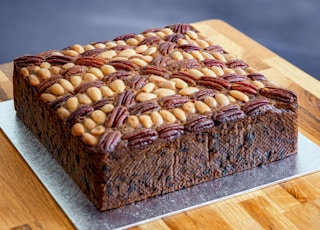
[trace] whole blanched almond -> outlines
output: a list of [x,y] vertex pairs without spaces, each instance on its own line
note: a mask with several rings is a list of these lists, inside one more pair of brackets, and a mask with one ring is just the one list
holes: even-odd
[[78,136],[78,137],[82,136],[85,131],[85,129],[83,125],[84,124],[79,123],[75,123],[72,127],[71,131],[73,135],[74,136]]
[[105,122],[106,118],[106,113],[101,110],[97,110],[93,111],[90,115],[93,120],[98,124],[103,124]]
[[74,87],[78,87],[82,82],[83,79],[79,76],[75,75],[75,76],[70,77],[70,81],[71,83]]
[[124,91],[126,86],[125,85],[123,81],[124,80],[118,79],[114,80],[113,82],[111,82],[109,86],[114,92],[119,93],[123,92]]
[[182,107],[183,110],[190,113],[195,113],[196,111],[196,110],[195,106],[193,102],[189,102],[185,103]]
[[214,108],[217,106],[217,102],[215,98],[213,97],[207,97],[204,99],[204,103],[206,103],[209,107]]
[[70,111],[67,109],[63,107],[61,107],[57,109],[57,111],[59,118],[64,120],[65,119],[69,117],[70,115]]
[[148,115],[141,115],[140,117],[139,115],[139,120],[142,125],[147,128],[151,128],[153,124],[151,117]]
[[65,79],[60,79],[59,84],[60,82],[60,84],[66,91],[71,92],[74,90],[74,86],[70,83],[71,82]]
[[65,91],[64,89],[60,84],[56,83],[54,84],[50,87],[50,91],[55,95],[59,96],[63,95]]
[[156,75],[150,75],[149,80],[150,82],[159,83],[164,82],[162,81],[166,81],[168,80],[164,78]]
[[141,93],[136,96],[136,100],[140,102],[151,100],[158,97],[156,96],[158,95],[151,93]]
[[182,122],[186,121],[186,115],[184,111],[180,108],[174,108],[173,111],[173,113],[176,117],[178,119],[181,121],[184,121]]
[[38,86],[40,83],[40,81],[38,77],[34,74],[30,74],[28,77],[28,81],[31,86]]
[[49,102],[51,102],[57,99],[57,97],[55,95],[47,93],[42,93],[40,97],[41,100],[46,103]]
[[229,93],[231,96],[235,98],[244,102],[248,102],[249,101],[249,97],[245,94],[240,91],[236,90],[230,90]]
[[106,59],[110,59],[117,55],[116,51],[112,50],[109,50],[105,51],[99,54],[98,57],[101,58]]
[[101,109],[103,112],[108,113],[112,112],[113,108],[114,110],[114,105],[112,104],[105,104]]
[[142,92],[151,93],[155,88],[156,87],[154,83],[150,82],[148,83],[143,87],[142,88],[141,90]]
[[97,77],[99,78],[103,78],[104,76],[104,74],[99,68],[95,67],[91,67],[93,68],[89,68],[88,72],[93,74]]
[[201,70],[203,74],[203,75],[208,76],[216,77],[217,76],[215,72],[210,69],[205,67],[206,68],[202,68]]
[[126,49],[122,51],[117,55],[119,56],[126,57],[130,58],[129,57],[136,55],[136,51],[132,49]]
[[69,98],[66,102],[66,105],[69,111],[74,111],[78,108],[79,104],[79,101],[77,97],[73,97]]
[[111,90],[108,86],[102,86],[100,89],[103,96],[112,97],[115,93],[115,92]]
[[187,87],[182,89],[178,92],[178,93],[185,96],[190,96],[190,95],[194,94],[194,93],[199,91],[199,88],[195,87]]
[[165,88],[159,88],[155,90],[154,93],[155,95],[156,93],[157,97],[164,97],[174,95],[177,93],[173,90]]
[[97,138],[91,134],[89,133],[84,133],[82,136],[82,138],[83,142],[90,146],[96,146],[98,142]]
[[51,74],[51,72],[46,68],[42,68],[37,71],[37,76],[41,78],[42,79],[46,79],[50,78]]
[[176,117],[170,112],[167,110],[160,110],[159,112],[164,120],[168,122],[169,123],[174,123],[176,121]]
[[221,93],[217,93],[215,96],[215,98],[218,104],[222,106],[225,106],[229,104],[229,100],[227,96]]
[[188,85],[185,81],[181,80],[183,79],[176,78],[173,78],[169,80],[172,81],[175,83],[175,87],[179,89],[183,89],[189,86]]
[[159,112],[155,111],[154,111],[150,113],[151,117],[151,118],[153,122],[156,126],[159,126],[163,124],[163,122],[164,122],[162,117]]
[[78,99],[81,104],[91,104],[92,102],[92,101],[89,96],[85,93],[84,94],[80,94],[78,95]]
[[90,98],[94,101],[100,101],[98,100],[102,99],[102,94],[99,88],[95,87],[91,87],[87,89],[87,93]]
[[203,73],[200,71],[196,69],[189,69],[188,72],[190,73],[198,79],[202,78],[200,77],[203,76]]
[[141,67],[149,65],[148,64],[146,61],[139,58],[133,58],[131,59],[130,60],[130,61],[137,65]]
[[100,125],[97,126],[90,131],[91,134],[95,136],[99,136],[105,133],[105,129],[106,130],[104,126]]
[[168,80],[166,81],[160,82],[159,85],[160,88],[165,88],[173,90],[176,88],[175,85],[176,83],[174,81],[170,81]]
[[259,89],[263,88],[264,86],[264,85],[261,81],[255,80],[251,83],[254,85]]
[[140,54],[145,52],[148,48],[148,46],[146,45],[141,45],[139,46],[135,49],[136,54],[137,53]]
[[204,103],[205,102],[200,101],[196,101],[195,104],[195,106],[198,112],[202,114],[206,112],[210,112],[210,110],[209,106]]
[[138,117],[134,115],[132,115],[128,117],[127,122],[131,127],[136,128],[138,127],[140,123]]
[[113,66],[106,64],[101,67],[101,71],[102,71],[104,75],[108,75],[115,72],[116,70]]

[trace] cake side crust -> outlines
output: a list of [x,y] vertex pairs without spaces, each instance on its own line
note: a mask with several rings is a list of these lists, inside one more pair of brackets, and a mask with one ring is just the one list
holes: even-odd
[[46,107],[42,106],[42,102],[33,90],[16,71],[14,77],[15,91],[15,104],[18,116],[25,123],[88,197],[101,210],[106,210],[158,195],[170,192],[252,168],[278,160],[291,155],[297,152],[297,135],[290,135],[296,133],[297,115],[291,111],[269,111],[262,115],[254,117],[248,117],[226,124],[222,124],[206,131],[184,135],[173,142],[158,140],[151,145],[143,149],[131,150],[126,146],[120,145],[114,151],[107,154],[98,154],[91,150],[78,138],[71,135],[70,130],[60,124],[57,113],[53,113]]

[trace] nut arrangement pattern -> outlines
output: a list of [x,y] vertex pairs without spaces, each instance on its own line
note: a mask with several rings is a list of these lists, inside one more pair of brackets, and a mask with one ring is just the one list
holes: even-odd
[[287,104],[291,104],[297,100],[296,95],[290,91],[277,86],[242,60],[227,52],[223,48],[207,38],[190,25],[186,24],[176,24],[165,27],[149,29],[139,34],[129,34],[117,37],[112,40],[97,42],[86,45],[76,44],[61,50],[54,50],[36,55],[25,55],[16,59],[14,63],[19,69],[21,75],[26,78],[44,103],[52,110],[54,110],[71,131],[73,135],[82,139],[85,144],[96,147],[98,151],[107,152],[113,151],[120,142],[124,142],[131,148],[143,148],[159,138],[169,141],[176,139],[185,132],[202,132],[224,122],[241,119],[247,116],[254,116]]

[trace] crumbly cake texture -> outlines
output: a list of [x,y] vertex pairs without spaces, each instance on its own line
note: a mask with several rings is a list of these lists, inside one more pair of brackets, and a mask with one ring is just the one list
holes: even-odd
[[76,44],[61,50],[53,50],[34,55],[25,55],[14,60],[14,103],[17,114],[73,179],[99,210],[107,210],[150,197],[178,190],[203,182],[269,163],[284,158],[297,152],[297,97],[294,93],[271,82],[262,74],[200,33],[193,27],[187,24],[176,24],[161,28],[153,28],[138,34],[129,34],[117,37],[110,41],[104,41],[83,45]]

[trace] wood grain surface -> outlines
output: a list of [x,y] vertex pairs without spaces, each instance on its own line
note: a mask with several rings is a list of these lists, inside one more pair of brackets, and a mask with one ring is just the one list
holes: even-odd
[[[131,228],[135,230],[143,229],[320,229],[320,172],[315,173],[229,199],[196,209],[164,218]],[[74,226],[32,171],[1,130],[0,133],[0,229],[13,229],[17,230],[28,229],[74,229]],[[298,95],[299,105],[299,131],[320,146],[320,82],[302,71],[266,48],[262,46],[228,24],[219,20],[209,20],[195,23],[195,27],[217,43],[246,61],[270,79],[279,83],[283,86],[295,91]],[[13,98],[12,87],[12,63],[0,64],[0,101],[5,101]]]

